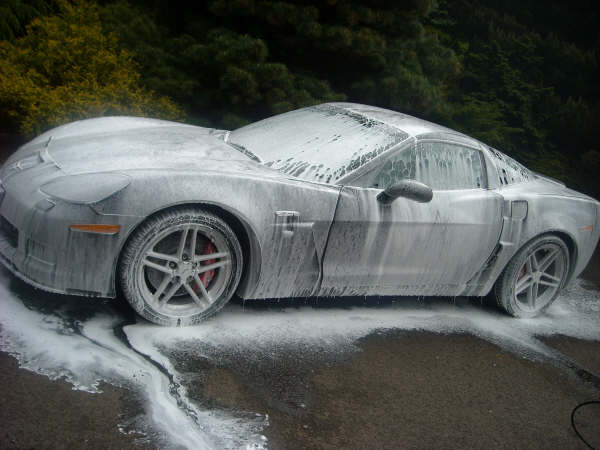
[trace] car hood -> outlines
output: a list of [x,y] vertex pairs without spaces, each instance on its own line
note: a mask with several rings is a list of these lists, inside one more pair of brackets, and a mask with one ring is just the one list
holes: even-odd
[[106,117],[75,122],[46,132],[23,146],[5,163],[1,177],[3,180],[11,169],[23,170],[43,162],[52,162],[65,174],[76,174],[96,172],[124,171],[140,169],[183,170],[221,170],[231,172],[259,172],[263,177],[266,173],[274,176],[279,173],[260,165],[245,154],[224,142],[221,138],[224,131],[152,119],[125,117]]

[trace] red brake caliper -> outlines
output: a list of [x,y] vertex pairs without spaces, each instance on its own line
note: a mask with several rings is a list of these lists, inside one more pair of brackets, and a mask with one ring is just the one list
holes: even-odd
[[[205,288],[209,285],[215,274],[215,269],[206,271],[200,274],[200,279]],[[216,249],[210,240],[209,242],[206,242],[203,248],[203,255],[214,254]],[[202,265],[209,265],[215,263],[217,259],[206,260],[201,262]]]
[[519,280],[525,275],[526,269],[526,265],[524,264],[520,271],[519,276],[518,275],[517,280]]

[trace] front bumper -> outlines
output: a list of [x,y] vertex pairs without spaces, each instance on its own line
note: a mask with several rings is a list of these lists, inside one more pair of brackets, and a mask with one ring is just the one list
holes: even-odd
[[[35,287],[49,292],[72,295],[113,297],[115,293],[113,276],[114,256],[102,251],[97,253],[98,257],[93,257],[93,249],[99,247],[110,248],[107,241],[111,236],[88,235],[70,231],[67,226],[56,225],[56,221],[49,219],[45,225],[47,230],[54,225],[58,227],[50,232],[38,226],[35,240],[22,229],[13,226],[4,216],[0,214],[0,262],[17,277]],[[53,240],[43,239],[50,234],[57,238]],[[53,242],[52,246],[46,242]]]
[[[31,178],[20,183],[14,176],[3,187],[4,193],[0,203],[0,262],[19,278],[33,286],[50,292],[73,295],[115,297],[115,270],[120,250],[134,218],[99,214],[89,205],[77,205],[49,198],[33,185]],[[91,224],[122,224],[122,233],[115,235],[103,235],[70,230],[70,224]]]
[[67,292],[51,287],[53,286],[44,285],[29,277],[18,269],[13,262],[17,248],[13,246],[12,239],[7,237],[3,231],[0,231],[0,262],[17,277],[36,288],[55,293],[66,294]]

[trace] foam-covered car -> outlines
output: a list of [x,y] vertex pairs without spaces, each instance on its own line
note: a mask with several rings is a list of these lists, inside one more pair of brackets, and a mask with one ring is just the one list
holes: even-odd
[[500,305],[518,318],[536,315],[552,302],[566,283],[584,269],[599,239],[600,203],[532,171],[482,142],[442,126],[385,109],[350,103],[328,103],[277,115],[230,132],[144,118],[108,117],[75,122],[50,130],[21,147],[3,166],[0,175],[0,259],[16,276],[41,289],[64,294],[115,297],[120,289],[133,308],[149,321],[166,325],[195,324],[220,309],[235,294],[244,299],[320,296],[438,295],[449,296],[485,296],[493,290]]

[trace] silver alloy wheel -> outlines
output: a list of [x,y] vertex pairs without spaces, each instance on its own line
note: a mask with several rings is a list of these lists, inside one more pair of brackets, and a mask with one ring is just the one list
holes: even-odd
[[563,249],[555,243],[548,243],[534,249],[528,254],[514,281],[514,297],[519,307],[525,311],[534,312],[541,310],[553,300],[558,291],[562,286],[566,273],[567,260]]
[[225,220],[210,211],[194,207],[180,207],[157,213],[139,225],[131,235],[123,250],[118,267],[118,274],[123,294],[134,310],[147,320],[160,325],[173,326],[187,326],[197,324],[214,314],[226,304],[234,294],[241,279],[243,266],[243,251],[236,234]]
[[534,317],[546,309],[558,296],[568,279],[570,263],[570,253],[566,243],[561,237],[551,234],[545,234],[532,239],[521,248],[513,257],[495,283],[494,292],[498,304],[514,317],[526,318]]
[[[184,317],[201,313],[210,308],[216,300],[220,298],[231,276],[231,258],[225,238],[210,227],[203,224],[183,224],[166,229],[152,238],[142,250],[141,264],[138,264],[136,276],[143,300],[157,312],[173,318]],[[215,250],[208,253],[204,252],[207,245]]]

